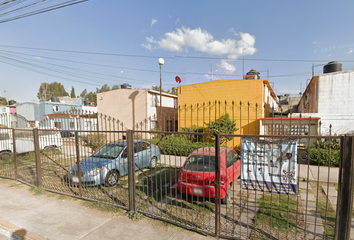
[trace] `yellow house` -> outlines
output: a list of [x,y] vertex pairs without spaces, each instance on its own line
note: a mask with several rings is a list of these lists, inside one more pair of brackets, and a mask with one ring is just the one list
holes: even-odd
[[[243,79],[239,80],[218,80],[178,87],[178,106],[179,130],[186,128],[196,127],[201,128],[208,128],[205,123],[209,123],[213,121],[217,121],[228,114],[231,120],[236,122],[236,127],[238,129],[234,134],[260,134],[260,119],[271,116],[271,114],[280,110],[280,105],[272,88],[267,79]],[[240,139],[238,138],[231,144],[235,146],[240,144]]]

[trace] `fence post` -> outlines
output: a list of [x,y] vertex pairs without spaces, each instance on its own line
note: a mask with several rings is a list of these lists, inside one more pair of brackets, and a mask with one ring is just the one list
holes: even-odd
[[220,138],[218,134],[214,134],[215,138],[215,164],[215,175],[216,173],[215,180],[215,189],[216,193],[215,202],[215,237],[217,237],[219,236],[220,228],[220,207],[221,203],[220,194]]
[[16,142],[15,134],[15,130],[13,127],[12,131],[12,135],[13,151],[14,162],[15,174],[15,178],[18,179],[18,161],[17,157]]
[[341,151],[339,175],[338,184],[338,190],[337,207],[336,214],[335,237],[336,240],[350,240],[351,221],[352,217],[354,186],[354,135],[345,135],[341,137]]
[[135,211],[135,166],[134,161],[135,163],[134,154],[134,148],[133,131],[131,130],[127,130],[127,137],[128,157],[128,178],[129,198],[129,211]]
[[40,188],[42,187],[42,176],[41,165],[40,152],[39,139],[39,135],[38,128],[34,128],[33,130],[34,144],[35,156],[36,164],[36,168],[37,182],[36,186]]
[[75,142],[76,156],[76,160],[79,182],[79,196],[82,197],[82,188],[81,173],[80,156],[79,147],[78,136],[78,132],[75,132]]

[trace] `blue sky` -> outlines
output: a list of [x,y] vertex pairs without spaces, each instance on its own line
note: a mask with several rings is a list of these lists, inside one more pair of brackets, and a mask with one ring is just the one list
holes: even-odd
[[91,0],[77,5],[5,23],[0,23],[0,96],[20,102],[29,101],[37,101],[37,93],[41,82],[61,82],[69,92],[73,85],[78,96],[84,89],[93,91],[105,84],[110,85],[128,83],[134,88],[148,88],[159,85],[159,71],[158,58],[162,57],[166,60],[162,68],[163,88],[168,89],[179,85],[174,81],[177,75],[182,79],[181,86],[218,79],[242,79],[242,75],[253,68],[261,72],[261,78],[268,78],[278,95],[288,93],[297,96],[311,78],[313,63],[315,74],[322,73],[323,66],[316,66],[331,61],[341,61],[345,70],[354,69],[354,30],[352,26],[354,22],[354,1],[348,0],[330,1],[301,0],[297,1],[142,1]]

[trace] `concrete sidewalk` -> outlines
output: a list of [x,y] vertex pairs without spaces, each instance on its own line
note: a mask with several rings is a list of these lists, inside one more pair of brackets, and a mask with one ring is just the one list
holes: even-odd
[[196,233],[179,228],[170,224],[163,224],[162,222],[144,218],[142,220],[134,221],[127,217],[124,210],[116,215],[102,212],[94,209],[86,202],[54,194],[47,193],[37,196],[30,192],[28,186],[15,181],[0,179],[0,240],[19,239],[33,239],[37,240],[48,239],[61,239],[65,240],[78,239],[90,240],[97,239],[111,239],[132,240],[136,239],[153,240],[159,239],[168,240],[195,240],[214,239]]
[[[122,209],[118,214],[106,213],[93,209],[88,202],[67,197],[56,194],[47,193],[37,196],[30,192],[28,186],[11,180],[0,179],[0,240],[21,239],[35,239],[39,240],[44,239],[82,239],[86,240],[95,239],[113,239],[130,240],[139,239],[150,240],[160,239],[164,240],[214,239],[213,237],[209,237],[179,228],[170,224],[165,224],[159,221],[146,218],[138,221],[132,221]],[[338,168],[334,168],[311,166],[300,164],[298,170],[298,176],[300,180],[309,178],[311,180],[337,183],[338,179]]]

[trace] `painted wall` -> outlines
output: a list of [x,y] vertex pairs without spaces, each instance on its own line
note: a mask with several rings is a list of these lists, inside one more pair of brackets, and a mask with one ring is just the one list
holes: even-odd
[[[217,120],[228,112],[231,119],[236,121],[236,127],[240,129],[234,134],[259,134],[259,118],[268,117],[271,107],[278,107],[276,98],[273,91],[270,86],[268,80],[256,79],[258,80],[218,80],[180,87],[178,91],[179,116],[180,128],[189,127],[195,125],[201,127],[207,126],[203,123]],[[264,104],[267,107],[264,109]]]
[[147,111],[147,90],[129,89],[117,89],[111,91],[97,94],[97,109],[99,114],[102,114],[118,120],[124,124],[124,130],[129,129],[133,129],[133,125],[145,120],[148,116]]
[[30,121],[36,121],[40,120],[40,103],[29,102],[25,102],[23,103],[16,103],[17,114],[18,114]]

